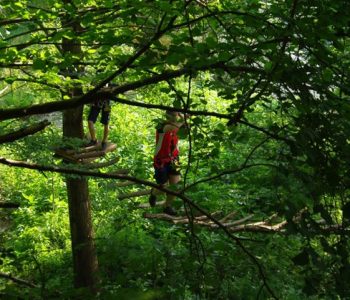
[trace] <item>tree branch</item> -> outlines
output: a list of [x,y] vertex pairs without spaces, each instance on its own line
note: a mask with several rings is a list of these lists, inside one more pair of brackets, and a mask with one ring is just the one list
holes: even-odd
[[[206,66],[185,68],[173,71],[165,71],[164,73],[140,80],[122,85],[112,88],[98,90],[97,88],[80,97],[69,100],[64,100],[29,106],[23,108],[5,109],[0,110],[0,120],[4,120],[38,114],[48,113],[56,111],[60,111],[68,109],[75,108],[84,104],[92,103],[96,100],[101,100],[114,98],[115,95],[147,86],[178,77],[198,71],[204,71],[212,69],[222,69],[226,66],[224,62],[217,62]],[[237,72],[263,73],[264,71],[257,68],[242,66],[229,67]]]
[[7,273],[0,272],[0,277],[11,280],[12,281],[18,284],[24,285],[33,288],[37,288],[40,287],[28,281],[15,277],[10,274],[5,274]]
[[[61,90],[61,87],[58,85],[51,84],[44,81],[37,80],[32,78],[13,78],[12,82],[25,82],[34,83],[47,86],[53,88],[60,90]],[[6,81],[7,77],[0,77],[0,81]]]
[[17,18],[15,19],[10,19],[0,20],[0,26],[4,26],[14,24],[22,23],[27,22],[32,22],[36,20],[25,19],[21,18]]
[[162,30],[159,28],[156,32],[146,44],[144,45],[133,55],[119,68],[112,74],[105,79],[100,82],[97,86],[85,94],[83,97],[89,98],[93,96],[102,88],[108,83],[116,77],[121,74],[127,69],[144,53],[151,47],[151,45],[170,29],[177,17],[177,16],[173,17],[172,17],[167,26]]
[[280,140],[285,142],[288,144],[294,143],[294,141],[288,138],[280,136],[269,131],[263,128],[250,123],[244,120],[239,120],[239,123],[256,130],[262,132],[268,136],[276,140]]
[[22,128],[16,131],[0,136],[0,144],[10,142],[12,142],[19,139],[36,133],[43,130],[44,129],[49,125],[51,124],[49,121],[45,120],[44,121],[37,123],[27,127]]
[[268,167],[272,167],[277,168],[277,166],[270,164],[256,163],[258,164],[249,164],[251,165],[244,164],[239,167],[232,169],[228,169],[209,177],[201,179],[187,186],[184,190],[185,191],[186,191],[199,184],[217,179],[225,175],[227,175],[237,173],[245,169],[261,166]]
[[124,104],[132,106],[148,108],[153,109],[157,109],[166,111],[167,110],[179,112],[183,113],[187,113],[194,116],[196,115],[201,116],[211,116],[219,118],[228,119],[232,117],[228,114],[223,114],[215,112],[205,111],[193,110],[181,108],[174,108],[173,106],[169,106],[158,104],[153,104],[141,102],[133,101],[117,97],[113,97],[113,99],[112,100],[118,103]]
[[0,157],[0,163],[5,165],[24,168],[35,170],[54,172],[65,174],[73,174],[83,176],[87,176],[101,178],[110,178],[127,180],[157,189],[166,193],[177,197],[195,209],[200,213],[205,216],[211,221],[224,231],[227,236],[236,243],[239,248],[250,258],[253,263],[257,268],[260,276],[264,283],[266,287],[270,290],[270,288],[267,282],[267,279],[262,266],[256,257],[246,249],[242,242],[242,238],[237,237],[230,232],[228,228],[221,223],[209,213],[195,203],[189,198],[182,193],[177,192],[154,183],[134,177],[118,174],[108,174],[96,172],[84,171],[66,168],[61,168],[53,166],[44,166],[26,162],[11,160]]

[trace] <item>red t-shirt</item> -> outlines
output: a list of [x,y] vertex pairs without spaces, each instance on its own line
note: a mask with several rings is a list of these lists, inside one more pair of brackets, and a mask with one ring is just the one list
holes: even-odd
[[172,130],[164,133],[164,128],[168,123],[163,123],[157,128],[156,135],[156,146],[154,158],[154,167],[162,167],[166,163],[170,162],[177,159],[179,154],[178,145],[178,135],[177,137],[178,128]]

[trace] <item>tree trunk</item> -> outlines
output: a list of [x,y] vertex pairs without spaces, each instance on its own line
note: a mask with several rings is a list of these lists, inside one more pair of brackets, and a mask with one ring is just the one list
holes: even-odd
[[[96,276],[98,269],[98,263],[93,238],[94,236],[92,224],[90,198],[89,200],[88,182],[86,178],[71,178],[67,175],[66,182],[69,208],[70,226],[72,246],[73,263],[74,269],[74,286],[77,288],[86,287],[90,289],[93,293],[96,292],[98,279]],[[82,113],[82,108],[64,111],[63,124],[63,133],[64,137],[74,137],[83,138]]]
[[[97,278],[98,266],[98,262],[95,249],[94,240],[94,235],[91,214],[91,209],[88,186],[88,180],[85,178],[73,178],[67,175],[66,181],[69,210],[70,225],[72,248],[74,279],[74,286],[77,288],[88,288],[93,294],[97,292],[98,276]],[[63,116],[63,137],[72,137],[81,139],[84,137],[83,122],[83,106],[77,108],[64,111]],[[75,53],[78,57],[82,55],[81,47],[76,42],[73,46],[71,41],[63,39],[62,50],[63,53]],[[66,92],[72,96],[78,96],[82,95],[82,91],[81,87],[77,86]],[[73,30],[77,32],[80,27],[78,21],[72,22],[72,20],[64,20],[71,25]],[[68,70],[73,72],[77,70]],[[66,3],[70,1],[65,0]]]

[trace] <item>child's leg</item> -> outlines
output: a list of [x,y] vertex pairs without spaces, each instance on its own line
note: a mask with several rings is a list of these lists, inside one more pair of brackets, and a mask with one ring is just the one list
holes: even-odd
[[90,135],[91,142],[92,141],[97,141],[95,129],[94,125],[97,119],[100,109],[96,106],[92,105],[89,112],[88,119],[88,127]]
[[[154,177],[157,183],[158,184],[162,187],[164,187],[168,182],[168,177],[169,177],[168,173],[168,169],[165,165],[165,167],[155,168],[155,172]],[[158,196],[164,193],[156,188],[152,188],[151,190],[151,194],[149,198],[149,203],[151,207],[155,206],[157,200],[157,196]]]
[[[177,184],[181,179],[181,175],[177,174],[176,174],[169,175],[169,185],[172,186]],[[175,195],[167,194],[166,196],[166,200],[165,205],[166,207],[171,206],[171,205],[173,201],[176,197]]]
[[90,136],[91,141],[95,141],[97,140],[96,138],[96,134],[94,124],[94,122],[89,120],[88,123],[88,125]]
[[[151,194],[157,196],[164,194],[164,192],[155,188],[152,188],[151,190]],[[160,186],[163,187],[164,187],[168,184],[164,184],[162,185]]]
[[109,129],[110,114],[111,110],[109,103],[107,103],[103,106],[101,116],[101,123],[104,125],[104,129],[102,143],[106,143],[108,139]]
[[108,138],[109,131],[109,127],[108,124],[105,124],[104,127],[103,139],[102,142],[105,143],[107,142]]

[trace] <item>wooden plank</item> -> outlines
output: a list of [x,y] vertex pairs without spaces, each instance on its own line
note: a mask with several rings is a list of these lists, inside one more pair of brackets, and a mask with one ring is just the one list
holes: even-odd
[[116,144],[108,142],[105,150],[101,150],[101,144],[99,144],[92,146],[80,149],[56,149],[55,151],[55,155],[63,158],[71,162],[77,162],[88,163],[92,161],[97,158],[104,156],[106,153],[114,151],[117,147]]
[[96,158],[101,157],[105,155],[105,152],[100,150],[99,151],[87,152],[79,154],[73,154],[72,157],[77,160],[79,160],[91,158]]
[[115,150],[116,148],[116,144],[111,143],[107,143],[106,149],[104,150],[103,151],[100,147],[93,150],[82,152],[78,152],[75,154],[73,154],[73,157],[77,159],[83,159],[95,157],[99,157],[103,156],[107,153]]
[[58,157],[59,157],[64,159],[70,162],[76,163],[77,161],[78,163],[77,159],[75,159],[72,155],[67,153],[66,151],[60,149],[56,149],[58,150],[55,150],[55,155],[53,156]]
[[115,157],[115,158],[109,161],[103,162],[102,163],[88,164],[89,163],[88,160],[82,160],[82,164],[83,163],[87,164],[84,167],[88,169],[95,169],[110,166],[118,162],[119,158],[120,157]]
[[68,154],[72,154],[71,155],[83,153],[99,150],[101,149],[101,143],[99,142],[95,145],[94,145],[86,147],[83,146],[77,149],[67,149],[63,150]]
[[123,200],[128,198],[141,197],[139,196],[149,195],[151,192],[151,190],[142,190],[138,191],[124,194],[120,194],[118,197],[119,200]]
[[94,161],[98,159],[100,157],[90,157],[92,158],[81,159],[78,161],[79,163],[87,165],[88,164],[89,164]]

